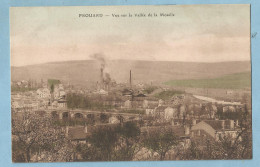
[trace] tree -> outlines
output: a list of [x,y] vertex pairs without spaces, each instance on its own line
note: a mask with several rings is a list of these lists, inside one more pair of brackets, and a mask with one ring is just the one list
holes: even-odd
[[105,126],[103,127],[99,127],[97,130],[93,131],[92,135],[87,139],[91,144],[92,146],[92,150],[94,147],[96,154],[102,155],[98,157],[100,159],[96,159],[94,160],[108,161],[112,161],[112,155],[118,139],[118,136],[114,128]]
[[203,157],[203,152],[198,148],[199,144],[194,141],[191,141],[190,147],[188,149],[184,150],[183,148],[179,147],[178,146],[175,152],[176,152],[176,158],[178,158],[182,160],[195,160],[202,159]]
[[54,84],[52,82],[51,87],[51,93],[55,92],[54,91]]
[[86,139],[89,144],[79,144],[76,149],[81,155],[84,160],[89,161],[115,161],[113,160],[120,161],[133,160],[134,155],[137,148],[138,148],[140,135],[140,130],[136,123],[132,122],[127,122],[120,125],[116,125],[112,127],[102,126],[93,131],[91,136]]
[[240,121],[239,125],[241,129],[236,129],[237,131],[236,135],[234,136],[226,134],[222,137],[221,137],[219,141],[212,140],[208,140],[205,146],[200,149],[198,148],[199,144],[194,142],[192,142],[190,148],[182,154],[180,154],[181,159],[251,159],[252,157],[252,133],[251,116],[249,112],[248,113],[247,108],[246,105],[239,115]]
[[172,130],[173,129],[168,129],[164,127],[162,127],[150,132],[147,133],[143,142],[145,147],[153,151],[153,152],[157,152],[160,156],[160,160],[164,160],[167,152],[173,148],[178,144],[178,139],[177,137]]
[[100,121],[103,123],[107,123],[109,119],[109,116],[107,114],[103,113],[101,113],[100,117]]
[[[66,152],[66,154],[71,153],[71,150],[67,149],[69,144],[66,140],[64,131],[59,127],[54,126],[52,119],[46,117],[42,117],[36,114],[24,111],[23,113],[13,113],[12,118],[12,139],[13,161],[15,162],[20,161],[31,162],[33,158],[32,155],[36,155],[36,158],[32,161],[57,161],[55,160],[62,161],[70,161],[72,156],[68,155],[66,156],[64,155],[59,157],[59,160],[57,157],[61,154],[60,150],[67,150],[61,152]],[[45,159],[39,160],[38,158],[40,154],[45,152],[47,156],[48,155],[53,155],[49,159]]]
[[118,126],[117,128],[117,132],[119,136],[120,139],[119,144],[120,149],[116,152],[116,160],[132,160],[137,147],[138,147],[138,142],[140,138],[140,129],[137,125],[137,123],[131,122],[127,122],[122,125],[124,126]]

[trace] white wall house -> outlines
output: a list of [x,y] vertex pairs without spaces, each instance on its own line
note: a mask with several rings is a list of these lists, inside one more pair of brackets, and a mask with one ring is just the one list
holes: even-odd
[[51,96],[50,90],[46,88],[41,88],[37,90],[37,96],[40,98],[50,98]]

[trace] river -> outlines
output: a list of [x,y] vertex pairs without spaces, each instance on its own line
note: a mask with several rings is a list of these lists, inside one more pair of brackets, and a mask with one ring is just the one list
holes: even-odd
[[239,102],[229,102],[218,100],[208,97],[196,95],[192,95],[196,98],[204,101],[215,103],[226,105],[243,105]]

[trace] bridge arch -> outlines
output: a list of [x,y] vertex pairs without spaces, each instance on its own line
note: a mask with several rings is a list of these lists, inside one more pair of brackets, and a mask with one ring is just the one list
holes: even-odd
[[110,122],[109,121],[109,115],[105,113],[101,113],[99,117],[101,122],[104,123]]
[[51,117],[55,119],[60,117],[59,116],[59,115],[57,111],[52,111],[51,113]]
[[85,116],[81,113],[75,113],[74,116],[74,118],[79,119],[83,119],[84,117]]
[[69,119],[69,112],[63,112],[62,115],[62,119]]

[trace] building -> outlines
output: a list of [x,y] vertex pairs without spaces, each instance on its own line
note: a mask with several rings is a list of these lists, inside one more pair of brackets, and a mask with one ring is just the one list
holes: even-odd
[[164,118],[167,120],[169,120],[173,118],[176,118],[178,114],[178,112],[176,108],[168,107],[166,109],[165,107],[164,114]]
[[65,133],[67,138],[74,144],[82,143],[86,143],[86,138],[87,138],[89,134],[89,130],[87,126],[83,126],[69,127],[67,125],[66,129],[66,133]]
[[132,101],[128,100],[127,99],[124,103],[124,108],[125,108],[129,109],[132,108]]
[[143,100],[143,106],[144,110],[146,108],[153,108],[158,107],[158,104],[159,106],[158,100],[149,98],[145,98],[147,99]]
[[147,108],[145,111],[145,114],[151,116],[155,116],[155,109],[151,109]]
[[59,108],[67,108],[67,101],[63,99],[59,99],[57,102],[58,109]]
[[155,110],[156,117],[161,119],[165,119],[165,108],[166,110],[167,106],[158,106],[160,107],[156,107]]
[[113,116],[109,118],[109,123],[112,124],[116,124],[120,123],[120,121],[117,117]]
[[82,143],[84,144],[87,143],[87,138],[91,136],[93,132],[99,129],[104,128],[115,128],[120,124],[99,124],[101,125],[97,125],[91,126],[92,125],[78,126],[72,127],[66,126],[65,133],[66,138],[73,144],[77,144]]
[[36,91],[37,92],[37,96],[40,98],[50,98],[51,96],[50,90],[47,88],[41,88]]
[[224,136],[228,136],[234,139],[235,138],[237,137],[239,130],[235,127],[234,120],[206,120],[199,122],[199,123],[192,126],[191,131],[191,136],[196,138],[197,137],[206,137],[211,138],[217,141],[221,140]]

